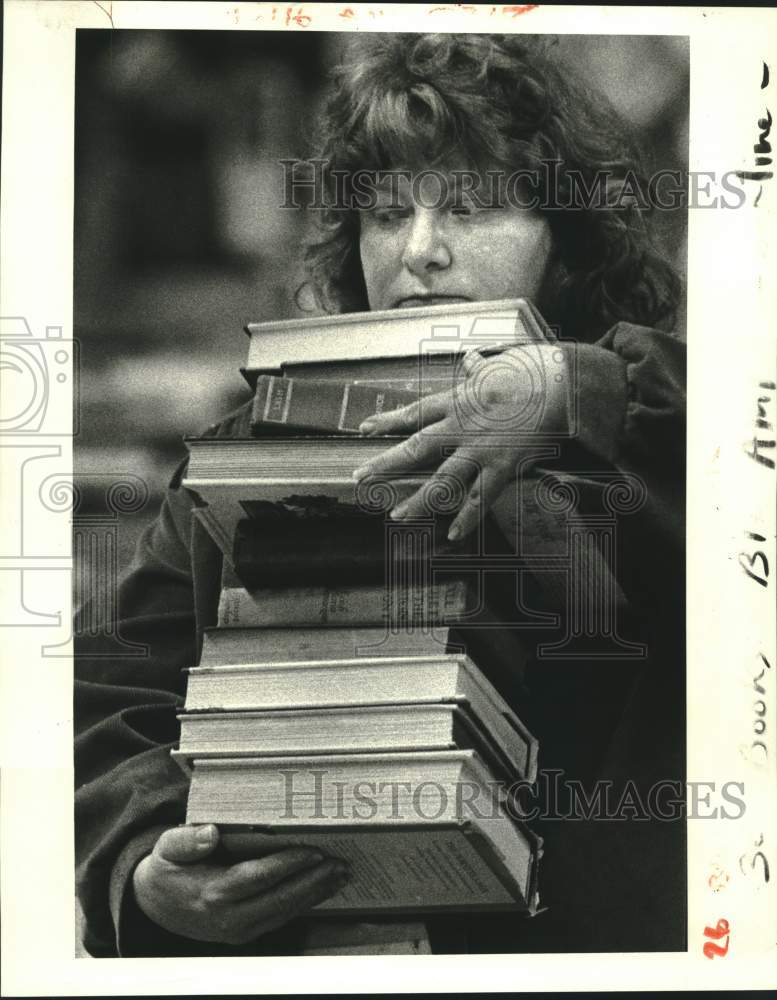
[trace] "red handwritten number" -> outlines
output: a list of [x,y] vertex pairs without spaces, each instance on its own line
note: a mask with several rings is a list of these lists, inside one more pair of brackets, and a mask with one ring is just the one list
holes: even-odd
[[[729,938],[730,928],[727,919],[720,919],[714,928],[708,926],[704,928],[704,936],[714,939],[705,943],[703,947],[703,952],[706,958],[712,959],[716,956],[726,956],[729,946]],[[724,937],[726,938],[724,945],[714,943]]]
[[534,10],[539,5],[535,4],[525,4],[523,5],[504,6],[502,9],[502,13],[509,16],[516,17]]

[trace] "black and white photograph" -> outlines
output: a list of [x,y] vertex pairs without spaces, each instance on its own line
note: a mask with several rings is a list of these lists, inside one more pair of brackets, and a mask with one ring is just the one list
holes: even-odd
[[[78,33],[76,49],[75,331],[82,348],[80,428],[73,462],[87,489],[125,471],[145,494],[148,521],[122,571],[101,642],[96,601],[84,602],[76,631],[77,846],[85,948],[94,955],[291,954],[343,948],[408,953],[683,950],[685,944],[683,800],[685,355],[683,333],[689,45],[683,38],[453,34],[290,35],[98,30]],[[242,826],[262,828],[262,851],[231,856],[227,844]],[[488,703],[432,677],[447,670],[472,672]],[[205,536],[199,551],[191,516],[205,505]],[[366,460],[363,488],[348,481]],[[98,599],[105,587],[81,577]]]
[[[59,143],[72,154],[72,185],[62,210],[72,268],[59,274],[70,319],[3,297],[1,366],[18,394],[4,416],[4,461],[63,540],[55,559],[25,521],[7,567],[20,573],[5,619],[54,676],[68,724],[38,748],[72,746],[57,799],[67,837],[61,871],[62,954],[96,985],[109,967],[120,992],[143,992],[128,977],[135,959],[284,960],[300,976],[325,957],[413,958],[407,976],[439,956],[548,957],[560,982],[594,989],[613,961],[643,962],[656,978],[623,964],[623,986],[682,985],[682,976],[730,975],[748,960],[754,982],[776,964],[763,925],[776,906],[770,884],[774,704],[773,537],[775,374],[765,347],[773,238],[748,235],[773,215],[769,99],[777,33],[766,17],[763,49],[738,60],[738,116],[727,127],[744,152],[724,165],[715,145],[711,66],[724,30],[688,14],[649,23],[626,8],[554,8],[448,5],[385,10],[376,5],[183,4],[181,15],[144,16],[158,4],[53,5],[40,16],[40,32],[68,33],[70,117]],[[67,389],[72,432],[52,420],[55,381]],[[738,358],[730,328],[709,330],[716,313],[742,316]],[[70,558],[70,606],[47,604]],[[21,391],[33,361],[46,392]],[[62,245],[52,240],[39,265],[46,274]],[[7,231],[20,232],[24,214],[5,211]],[[33,251],[5,287],[35,266]],[[95,6],[85,23],[69,9]],[[22,703],[12,686],[5,713]],[[3,171],[23,191],[22,171]]]

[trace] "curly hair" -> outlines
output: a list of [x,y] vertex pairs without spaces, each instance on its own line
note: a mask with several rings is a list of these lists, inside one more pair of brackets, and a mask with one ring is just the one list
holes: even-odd
[[[681,288],[677,273],[651,242],[648,205],[609,196],[630,183],[643,192],[645,180],[636,145],[625,124],[604,97],[573,78],[570,68],[554,59],[547,40],[519,35],[396,34],[362,36],[333,75],[333,85],[319,122],[318,157],[325,162],[323,178],[326,191],[335,202],[336,174],[347,177],[358,171],[424,167],[462,161],[481,173],[495,167],[533,171],[539,182],[539,204],[574,205],[569,209],[546,211],[555,250],[549,293],[543,292],[541,308],[550,322],[559,325],[564,334],[593,340],[619,319],[652,326],[673,322]],[[341,202],[318,213],[317,238],[305,247],[305,266],[318,305],[329,313],[368,309],[359,253],[359,217],[356,209],[344,207]],[[576,178],[591,190],[606,171],[609,194],[603,207],[574,204]],[[556,160],[552,193],[548,188],[548,172],[537,168]]]

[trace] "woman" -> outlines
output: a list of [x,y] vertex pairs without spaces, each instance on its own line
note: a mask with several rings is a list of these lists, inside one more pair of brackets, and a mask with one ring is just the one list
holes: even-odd
[[[336,79],[322,120],[324,179],[333,198],[306,257],[311,285],[322,307],[334,312],[402,307],[445,301],[526,297],[561,331],[568,374],[575,371],[574,395],[545,381],[540,431],[563,438],[559,469],[584,483],[581,505],[593,509],[601,496],[601,475],[629,473],[645,484],[645,502],[637,516],[622,523],[620,558],[612,565],[641,634],[649,637],[647,664],[621,666],[620,676],[596,663],[536,667],[530,680],[532,701],[521,713],[538,732],[544,764],[584,781],[607,780],[621,792],[632,779],[638,796],[654,783],[683,777],[682,569],[683,521],[683,347],[655,325],[672,321],[680,282],[651,244],[644,213],[623,187],[628,177],[642,177],[622,124],[602,100],[572,82],[536,41],[519,36],[375,35],[361,41]],[[175,712],[181,703],[181,669],[195,657],[189,521],[192,499],[181,487],[178,473],[157,521],[144,536],[119,594],[122,636],[149,645],[152,655],[140,666],[81,659],[77,671],[79,889],[87,922],[87,948],[100,955],[283,953],[300,950],[306,910],[335,891],[348,871],[310,851],[295,850],[236,865],[218,856],[217,829],[182,827],[188,786],[167,752],[177,738]],[[550,818],[546,821],[545,899],[552,907],[532,920],[430,920],[433,949],[474,951],[666,949],[684,947],[682,825]],[[450,451],[434,475],[457,477],[467,495],[451,531],[464,536],[510,488],[525,448],[519,434],[495,436],[472,421],[451,389],[362,427],[363,433],[409,432],[409,439],[358,472],[388,474],[439,463],[441,443]],[[467,377],[490,382],[483,403],[500,427],[528,390],[507,366],[472,356]],[[208,431],[222,437],[247,435],[250,408],[245,407]],[[352,180],[359,170],[396,172],[361,199]],[[577,207],[576,192],[593,190],[604,176],[604,206]],[[418,172],[432,170],[445,194],[425,191]],[[412,516],[421,500],[418,494],[393,516]]]

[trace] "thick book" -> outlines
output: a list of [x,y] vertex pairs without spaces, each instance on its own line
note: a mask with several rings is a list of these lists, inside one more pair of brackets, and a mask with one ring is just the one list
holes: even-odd
[[532,766],[532,739],[515,715],[500,714],[498,708],[484,699],[475,706],[468,703],[426,703],[211,713],[183,713],[178,716],[181,727],[179,747],[172,753],[187,771],[190,760],[196,757],[245,757],[451,749],[474,749],[495,772],[508,779],[526,779],[526,765]]
[[362,422],[372,416],[397,409],[419,400],[419,392],[357,382],[320,380],[260,375],[257,380],[252,412],[252,432],[257,434],[303,430],[350,434],[357,433]]
[[184,708],[188,712],[235,712],[282,709],[339,708],[350,706],[420,703],[451,703],[463,706],[474,716],[487,722],[488,729],[495,741],[506,748],[526,779],[533,781],[536,775],[537,742],[484,674],[471,659],[462,655],[443,654],[430,656],[368,657],[339,660],[272,662],[249,662],[225,665],[202,665],[188,669],[187,688]]
[[406,308],[369,312],[342,314],[248,324],[246,328],[250,341],[246,369],[251,370],[277,370],[280,365],[383,358],[421,358],[437,355],[457,355],[473,349],[493,349],[518,343],[532,343],[550,338],[550,334],[536,308],[523,298],[485,302],[460,302],[416,308]]
[[289,663],[301,660],[350,660],[368,656],[425,656],[464,652],[464,643],[453,627],[443,626],[424,631],[392,633],[385,626],[361,627],[332,625],[328,628],[309,627],[277,628],[205,628],[199,662],[202,667],[256,662],[273,663]]
[[212,666],[254,663],[287,663],[305,661],[348,660],[372,657],[394,658],[420,656],[467,655],[482,667],[487,666],[490,679],[512,700],[525,695],[523,680],[536,640],[531,641],[522,629],[493,624],[481,616],[476,627],[439,626],[428,630],[392,631],[384,625],[375,627],[363,626],[222,628],[212,627],[204,630],[199,665]]
[[232,564],[240,583],[249,588],[342,583],[383,583],[391,576],[426,575],[432,580],[430,569],[434,567],[435,579],[440,579],[449,569],[452,574],[472,550],[474,537],[457,543],[447,540],[447,531],[452,520],[450,516],[437,518],[422,535],[416,530],[411,536],[403,536],[398,527],[380,516],[284,515],[275,509],[272,513],[244,519],[237,525],[234,538]]
[[391,633],[385,626],[367,627],[342,626],[318,627],[296,627],[219,628],[213,627],[204,630],[200,660],[200,666],[212,666],[259,662],[283,662],[351,659],[370,656],[378,657],[419,656],[463,652],[463,644],[453,628],[444,626],[426,631]]
[[182,485],[194,493],[202,509],[202,521],[227,558],[231,560],[235,532],[239,522],[252,514],[255,504],[261,511],[267,503],[280,503],[292,508],[314,501],[326,504],[330,510],[386,515],[395,504],[419,489],[418,473],[389,481],[384,479],[358,484],[351,478],[354,470],[401,440],[400,436],[369,438],[344,436],[322,437],[273,437],[234,439],[200,438],[187,440],[189,463]]
[[[194,758],[185,822],[266,828],[283,842],[323,847],[322,834],[334,847],[337,838],[354,874],[352,881],[330,900],[330,910],[357,910],[365,905],[379,909],[456,907],[465,905],[516,907],[532,912],[536,904],[537,843],[527,833],[511,788],[497,779],[472,749],[407,753],[247,758]],[[464,849],[461,838],[474,833],[480,838],[475,853]],[[417,866],[434,871],[434,879],[408,877]],[[397,880],[398,868],[404,868],[405,877]]]
[[345,437],[337,435],[300,435],[287,438],[269,437],[228,438],[206,437],[185,439],[189,454],[186,482],[196,489],[196,483],[208,484],[233,481],[246,482],[268,480],[283,480],[293,485],[295,479],[327,482],[331,475],[337,481],[350,478],[353,470],[405,438],[402,434],[373,437]]

